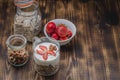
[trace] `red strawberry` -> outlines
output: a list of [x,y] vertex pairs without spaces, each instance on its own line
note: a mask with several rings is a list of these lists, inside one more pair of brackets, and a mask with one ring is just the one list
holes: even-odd
[[56,56],[56,53],[54,51],[50,50],[48,50],[47,53],[52,55],[55,56]]
[[59,39],[59,36],[55,33],[53,33],[51,37],[57,40]]
[[42,56],[44,60],[47,60],[48,58],[48,53],[46,53]]
[[67,35],[67,31],[68,31],[67,27],[63,25],[59,25],[56,30],[57,34],[61,37],[65,37]]
[[65,40],[69,38],[66,37],[60,37],[60,40]]
[[67,36],[69,39],[72,35],[72,31],[68,30],[67,35]]
[[44,53],[44,52],[40,50],[36,50],[37,53],[41,55],[45,54]]
[[40,45],[39,48],[44,51],[48,50],[47,49],[47,47],[45,46]]
[[46,27],[46,32],[49,34],[51,34],[55,31],[56,27],[56,26],[54,22],[49,22]]

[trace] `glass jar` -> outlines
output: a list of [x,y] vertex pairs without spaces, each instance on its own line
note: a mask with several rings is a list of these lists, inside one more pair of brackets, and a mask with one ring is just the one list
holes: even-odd
[[45,37],[39,38],[35,37],[34,40],[35,38],[35,42],[33,44],[33,53],[34,51],[33,55],[34,54],[33,56],[35,64],[34,65],[35,71],[36,71],[41,75],[45,76],[49,76],[55,74],[59,69],[60,54],[60,47],[59,43],[55,40],[49,40],[49,39]]
[[26,63],[27,63],[28,59],[28,53],[26,49],[26,45],[27,41],[25,37],[22,35],[14,34],[16,35],[11,35],[7,40],[6,42],[7,46],[8,61],[10,64],[17,67],[22,66]]
[[[18,0],[18,4],[16,1],[15,3],[17,7],[17,12],[15,16],[14,23],[14,33],[16,34],[20,34],[25,36],[27,40],[27,41],[32,42],[32,39],[33,37],[38,35],[41,30],[41,16],[40,12],[38,8],[38,3],[34,1],[30,3],[31,2],[27,2],[23,0],[20,2],[20,0]],[[29,0],[27,0],[27,1],[31,1]]]

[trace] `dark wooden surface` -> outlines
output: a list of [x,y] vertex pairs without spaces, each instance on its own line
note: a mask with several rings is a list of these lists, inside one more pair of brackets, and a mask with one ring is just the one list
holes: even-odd
[[[16,11],[13,1],[14,0],[0,0],[0,80],[120,80],[120,20],[120,1],[118,0],[90,0],[89,2],[85,3],[84,3],[80,0],[39,0],[40,10],[42,14],[42,27],[50,20],[57,18],[62,18],[67,19],[71,21],[76,25],[77,31],[76,35],[68,45],[62,46],[60,51],[61,55],[60,64],[60,68],[58,72],[54,75],[49,77],[43,77],[39,75],[34,71],[33,67],[33,65],[34,67],[32,55],[33,56],[32,48],[32,44],[27,44],[27,47],[29,51],[30,56],[30,60],[29,61],[24,67],[16,68],[12,67],[7,61],[7,48],[5,43],[7,38],[11,35],[13,34],[13,22]],[[107,11],[112,12],[114,12],[116,17],[112,19],[113,24],[115,25],[104,24],[106,19],[104,15]],[[44,36],[43,32],[41,32],[41,35]]]

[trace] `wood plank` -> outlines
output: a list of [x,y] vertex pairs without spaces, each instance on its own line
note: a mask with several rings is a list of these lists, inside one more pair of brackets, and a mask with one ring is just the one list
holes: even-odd
[[[83,1],[77,0],[38,0],[39,2],[39,8],[41,12],[42,16],[42,29],[47,22],[56,18],[60,18],[67,19],[71,21],[76,25],[77,31],[76,35],[68,45],[62,46],[60,51],[61,55],[60,62],[60,68],[58,72],[55,75],[47,77],[41,76],[37,73],[35,72],[34,68],[34,64],[32,48],[32,44],[28,42],[27,48],[29,52],[30,58],[27,64],[23,67],[17,68],[13,67],[8,63],[7,58],[7,47],[5,43],[7,38],[11,35],[13,34],[13,28],[14,16],[16,12],[16,9],[14,5],[13,0],[1,0],[0,3],[0,39],[0,65],[1,63],[0,70],[0,80],[120,80],[120,28],[120,22],[119,20],[117,25],[107,25],[102,24],[100,27],[100,21],[105,19],[103,15],[107,9],[111,10],[112,12],[114,11],[119,18],[120,21],[120,2],[119,0],[112,1],[110,0],[91,0],[86,3],[81,2]],[[42,30],[39,36],[39,37],[44,36],[44,34]]]

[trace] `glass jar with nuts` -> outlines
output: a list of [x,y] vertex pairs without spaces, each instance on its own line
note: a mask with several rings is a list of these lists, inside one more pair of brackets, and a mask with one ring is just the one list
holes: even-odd
[[12,35],[7,39],[6,43],[8,48],[8,62],[12,65],[17,67],[22,66],[28,61],[28,53],[26,49],[26,45],[27,41],[25,37],[22,35],[14,34],[16,35]]

